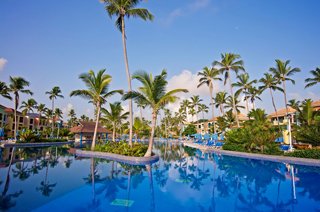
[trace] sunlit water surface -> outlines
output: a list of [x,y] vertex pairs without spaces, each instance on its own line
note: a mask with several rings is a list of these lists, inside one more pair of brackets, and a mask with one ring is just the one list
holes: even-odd
[[152,165],[144,166],[132,166],[102,159],[78,158],[68,152],[66,148],[52,148],[33,149],[23,148],[15,150],[11,161],[12,149],[2,150],[0,169],[0,210],[5,211],[143,211],[173,211],[177,212],[188,211],[320,211],[320,167],[301,166],[257,160],[240,158],[216,154],[205,154],[198,150],[171,143],[157,143],[154,150],[161,156],[160,160]]

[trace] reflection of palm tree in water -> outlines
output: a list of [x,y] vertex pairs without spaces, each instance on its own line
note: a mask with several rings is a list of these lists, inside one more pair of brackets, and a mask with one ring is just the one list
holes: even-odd
[[8,190],[9,190],[10,180],[10,173],[13,160],[14,156],[15,147],[13,147],[11,154],[10,162],[9,165],[6,177],[4,188],[0,196],[0,208],[1,212],[3,209],[4,211],[10,209],[10,208],[15,206],[16,204],[12,199],[12,198],[16,198],[22,194],[24,192],[21,190],[19,190],[21,191],[10,194],[7,194]]
[[154,192],[153,181],[152,166],[150,165],[146,165],[146,168],[148,173],[149,181],[150,193],[151,197],[150,206],[150,211],[155,211],[155,207]]

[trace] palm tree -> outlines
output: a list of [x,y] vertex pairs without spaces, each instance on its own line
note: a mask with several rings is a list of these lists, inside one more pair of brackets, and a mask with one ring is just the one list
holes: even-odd
[[295,81],[289,77],[298,72],[300,72],[300,69],[296,67],[294,68],[292,68],[289,66],[290,60],[284,61],[277,59],[276,62],[276,67],[273,67],[269,69],[274,75],[274,76],[278,81],[282,83],[284,96],[285,105],[286,109],[286,113],[288,114],[288,108],[287,104],[288,104],[287,100],[286,85],[286,81],[291,81],[293,85],[294,83],[295,85]]
[[83,121],[89,121],[89,117],[83,114],[83,115],[80,116],[80,120]]
[[217,109],[219,106],[221,114],[223,115],[225,114],[224,111],[224,105],[226,104],[227,100],[227,93],[224,91],[220,91],[222,92],[218,92],[216,95],[215,100],[215,105]]
[[240,112],[240,109],[244,109],[245,107],[241,105],[240,106],[240,101],[236,98],[238,97],[234,97],[237,99],[233,99],[232,96],[228,96],[227,99],[225,107],[226,108],[233,112],[235,107],[236,113],[234,115],[236,118]]
[[68,112],[68,117],[70,117],[69,124],[72,128],[75,124],[77,117],[76,119],[76,114],[74,109],[70,109],[69,114]]
[[[248,73],[244,73],[237,76],[237,77],[239,81],[235,83],[233,83],[232,87],[239,87],[235,94],[236,95],[238,96],[239,94],[245,92],[243,93],[248,92],[248,89],[252,87],[253,84],[257,82],[257,80],[254,80],[250,81],[249,75]],[[247,114],[249,111],[248,102],[248,98],[246,98],[246,106]]]
[[208,111],[209,107],[204,104],[200,104],[198,109],[199,110],[197,111],[202,113],[202,117],[204,120],[204,113],[208,113],[209,109]]
[[58,120],[59,120],[58,129],[57,133],[57,137],[59,137],[60,125],[61,121],[60,123],[60,119],[62,119],[62,115],[63,113],[61,109],[60,108],[56,108],[54,112],[55,119]]
[[136,100],[135,104],[136,102],[137,106],[140,110],[140,117],[141,121],[143,117],[142,113],[142,109],[145,109],[146,105],[142,104],[144,103],[138,102]]
[[201,101],[202,103],[202,99],[200,99],[199,95],[195,95],[191,97],[191,106],[196,112],[196,116],[198,122],[198,108],[200,104]]
[[151,133],[147,153],[146,151],[145,157],[150,157],[152,153],[152,150],[154,138],[155,126],[158,112],[161,107],[166,105],[169,103],[174,103],[178,98],[175,94],[182,92],[189,92],[185,89],[176,89],[166,92],[167,80],[166,81],[167,74],[166,70],[163,70],[160,75],[153,77],[150,73],[150,76],[147,72],[141,71],[143,72],[138,72],[133,75],[133,79],[137,79],[143,85],[137,89],[139,90],[126,93],[123,97],[124,100],[131,98],[142,102],[147,106],[151,107],[152,111],[152,116]]
[[188,111],[189,107],[190,109],[190,104],[191,104],[189,100],[187,99],[183,100],[180,104],[180,107],[185,111],[187,120],[188,122],[188,114],[189,116]]
[[218,70],[223,74],[225,75],[224,85],[228,81],[229,81],[230,89],[231,96],[233,101],[234,101],[232,105],[234,106],[233,109],[233,113],[235,114],[237,126],[238,127],[240,126],[235,106],[235,96],[233,92],[232,85],[231,75],[230,71],[234,71],[237,75],[239,71],[245,71],[243,66],[243,62],[244,61],[240,60],[240,55],[231,53],[224,53],[226,54],[221,54],[221,62],[217,61],[215,61],[213,62],[213,66],[217,66],[221,69]]
[[10,90],[5,83],[6,82],[1,82],[0,80],[0,96],[1,96],[7,99],[12,100],[12,97],[10,95]]
[[307,88],[315,85],[319,83],[320,81],[320,69],[318,66],[315,70],[311,70],[310,72],[313,77],[314,78],[307,78],[305,81],[307,84],[306,83],[305,88]]
[[[131,17],[140,18],[144,20],[153,20],[153,16],[147,9],[141,8],[135,8],[141,0],[103,0],[107,12],[110,17],[114,16],[118,17],[115,23],[116,27],[120,30],[122,35],[123,51],[127,78],[129,90],[130,93],[132,91],[131,82],[131,78],[129,68],[128,58],[127,53],[126,40],[125,21],[125,17],[129,18]],[[132,126],[133,122],[132,105],[132,99],[129,102],[129,124],[130,122],[129,130],[130,128],[129,137],[129,145],[132,146]]]
[[193,120],[194,114],[195,116],[197,112],[196,111],[194,108],[190,107],[190,111],[189,112],[192,118],[192,122],[194,122],[194,118]]
[[245,99],[247,102],[248,98],[251,102],[253,106],[253,109],[255,109],[255,101],[256,99],[260,100],[262,99],[258,96],[261,95],[261,90],[255,87],[250,87],[247,89],[248,90],[244,92],[245,96]]
[[10,78],[9,91],[12,92],[15,98],[14,103],[14,118],[15,126],[14,133],[15,141],[17,138],[17,110],[19,105],[20,93],[29,94],[29,95],[33,95],[33,93],[29,90],[24,88],[27,87],[31,84],[23,78],[21,77],[11,77],[10,75]]
[[[215,117],[214,112],[214,106],[213,89],[213,85],[216,80],[222,81],[222,79],[218,76],[220,75],[220,71],[212,67],[211,68],[207,67],[204,67],[202,72],[200,72],[199,71],[198,76],[202,76],[201,77],[199,80],[198,88],[203,85],[205,84],[209,87],[210,97],[212,108],[212,119],[214,120]],[[215,121],[213,121],[214,127],[215,132],[216,132],[215,123]]]
[[96,74],[91,69],[88,73],[84,73],[79,76],[79,77],[85,84],[87,86],[87,90],[75,90],[70,93],[70,96],[79,96],[83,98],[87,99],[92,103],[94,104],[96,112],[96,121],[94,133],[91,148],[91,150],[94,150],[95,146],[96,136],[99,122],[101,106],[107,101],[107,98],[115,94],[115,93],[119,93],[121,94],[124,92],[121,90],[117,90],[109,91],[109,86],[112,79],[111,75],[105,74],[106,69],[102,69]]
[[112,103],[109,104],[110,108],[110,110],[107,110],[103,108],[101,110],[104,116],[101,119],[110,123],[112,123],[113,129],[113,135],[112,139],[114,143],[115,142],[116,130],[116,128],[120,126],[122,122],[122,120],[126,120],[128,118],[129,112],[123,112],[124,110],[120,102],[116,102],[112,104]]
[[273,91],[279,90],[277,91],[283,92],[283,90],[282,88],[278,86],[278,81],[269,73],[264,73],[264,78],[262,78],[258,81],[264,84],[258,88],[261,90],[261,93],[267,89],[269,89],[271,97],[274,110],[276,114],[278,125],[279,129],[280,128],[279,119],[275,103],[273,93]]
[[37,104],[36,100],[35,100],[32,98],[28,99],[27,101],[23,101],[21,104],[20,109],[23,109],[22,112],[25,116],[26,115],[30,112],[33,112],[33,108],[34,110],[37,106]]
[[39,117],[38,130],[40,130],[40,127],[42,115],[45,111],[46,113],[47,108],[46,108],[45,104],[41,104],[37,105],[37,112],[39,113]]
[[[60,93],[62,93],[59,87],[58,86],[54,86],[56,87],[53,87],[51,91],[48,91],[44,93],[49,95],[49,99],[52,100],[52,111],[54,111],[54,101],[57,97],[64,98],[64,96]],[[52,117],[51,118],[52,122],[51,137],[53,137],[54,125],[54,113],[52,113]]]

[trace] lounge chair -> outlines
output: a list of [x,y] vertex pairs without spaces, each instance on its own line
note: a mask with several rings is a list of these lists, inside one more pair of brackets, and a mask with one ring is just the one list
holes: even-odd
[[215,147],[219,148],[223,146],[224,144],[224,142],[216,142]]

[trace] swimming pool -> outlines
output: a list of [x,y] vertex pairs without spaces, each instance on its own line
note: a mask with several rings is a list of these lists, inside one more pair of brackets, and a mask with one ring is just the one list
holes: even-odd
[[205,154],[198,150],[171,143],[155,144],[155,151],[161,156],[159,161],[149,166],[132,166],[102,159],[76,158],[64,148],[39,148],[30,149],[26,148],[16,149],[10,167],[11,151],[6,148],[2,153],[0,168],[0,195],[0,210],[17,211],[313,211],[320,210],[320,167],[294,165],[228,156],[211,153]]

